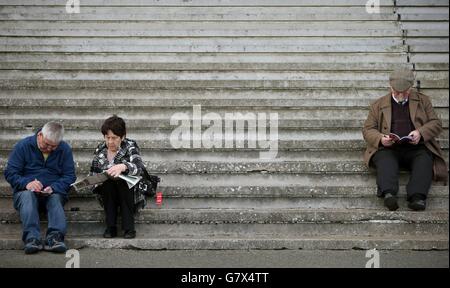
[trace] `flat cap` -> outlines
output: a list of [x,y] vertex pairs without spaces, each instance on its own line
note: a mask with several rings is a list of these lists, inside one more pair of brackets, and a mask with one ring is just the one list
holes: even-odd
[[395,90],[401,92],[405,91],[411,87],[413,86],[415,78],[414,75],[413,71],[409,69],[402,68],[396,70],[391,73],[389,79],[391,87]]

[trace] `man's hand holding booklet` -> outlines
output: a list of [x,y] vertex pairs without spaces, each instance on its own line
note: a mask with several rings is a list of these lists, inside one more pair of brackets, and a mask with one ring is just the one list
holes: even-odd
[[413,141],[413,137],[410,135],[405,136],[401,137],[398,135],[394,133],[390,133],[389,136],[391,140],[395,143],[399,144],[408,143]]

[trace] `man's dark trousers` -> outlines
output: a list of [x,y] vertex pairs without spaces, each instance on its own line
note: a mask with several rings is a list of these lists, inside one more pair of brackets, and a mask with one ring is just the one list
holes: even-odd
[[389,148],[383,147],[375,153],[372,159],[377,171],[377,176],[378,196],[383,197],[387,192],[397,196],[399,188],[398,180],[400,167],[411,171],[411,175],[408,183],[406,187],[407,195],[407,200],[411,201],[417,198],[425,200],[427,197],[430,186],[431,187],[433,172],[432,173],[433,161],[433,154],[422,144],[415,145],[409,144],[395,144]]

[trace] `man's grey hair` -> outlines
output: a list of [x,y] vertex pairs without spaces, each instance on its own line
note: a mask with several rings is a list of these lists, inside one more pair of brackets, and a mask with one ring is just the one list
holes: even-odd
[[63,125],[59,123],[55,122],[48,122],[43,126],[42,131],[41,131],[44,137],[45,138],[53,142],[58,143],[63,139],[64,129]]

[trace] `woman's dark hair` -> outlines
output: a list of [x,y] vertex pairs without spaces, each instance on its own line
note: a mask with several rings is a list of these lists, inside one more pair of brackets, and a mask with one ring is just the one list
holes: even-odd
[[113,115],[105,120],[101,128],[101,131],[103,135],[107,135],[108,131],[111,130],[113,134],[118,135],[116,136],[122,137],[126,135],[126,127],[125,122],[122,118],[117,116],[118,115]]

